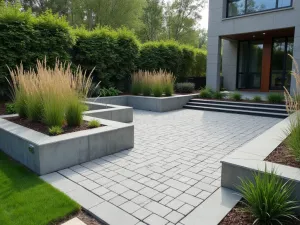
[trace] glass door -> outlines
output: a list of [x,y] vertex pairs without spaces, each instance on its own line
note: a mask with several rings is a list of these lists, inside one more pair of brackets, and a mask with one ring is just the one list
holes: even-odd
[[275,90],[282,90],[285,86],[288,90],[290,86],[291,77],[292,65],[292,60],[288,55],[288,54],[292,55],[293,53],[293,47],[294,39],[292,38],[277,38],[273,40],[272,57],[271,75],[270,78],[270,89]]
[[240,89],[260,89],[261,81],[262,62],[263,46],[263,41],[241,41],[239,44],[238,61],[237,88]]

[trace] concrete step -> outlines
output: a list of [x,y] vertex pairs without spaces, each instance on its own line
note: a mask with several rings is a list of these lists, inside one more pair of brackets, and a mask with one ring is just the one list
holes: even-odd
[[224,100],[219,100],[201,99],[191,99],[190,102],[196,102],[218,104],[234,105],[245,106],[257,107],[268,108],[286,109],[285,105],[283,104],[270,104],[266,103],[244,102],[239,102]]
[[187,105],[192,106],[198,106],[213,107],[231,109],[243,110],[252,111],[256,111],[274,113],[286,113],[286,109],[284,107],[283,109],[279,108],[258,107],[254,106],[235,105],[231,105],[218,103],[219,104],[214,103],[198,102],[191,102],[191,101],[187,103]]
[[229,109],[217,107],[198,106],[190,105],[186,105],[182,108],[197,110],[203,110],[220,112],[229,113],[243,114],[247,115],[260,116],[278,118],[284,118],[288,117],[288,114],[286,113],[276,113],[266,112],[254,111],[235,109]]

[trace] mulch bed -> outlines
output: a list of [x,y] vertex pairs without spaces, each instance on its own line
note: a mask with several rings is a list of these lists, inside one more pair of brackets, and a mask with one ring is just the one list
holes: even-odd
[[0,115],[2,115],[6,114],[5,103],[0,103]]
[[220,225],[252,225],[255,219],[249,213],[245,212],[243,204],[240,201],[226,216],[219,224]]
[[285,142],[283,142],[264,160],[266,161],[286,165],[288,166],[300,168],[300,162],[296,161],[294,156],[291,153],[284,143]]
[[[10,118],[5,118],[5,119],[20,125],[26,127],[44,134],[49,135],[49,130],[48,126],[42,123],[38,122],[33,122],[27,119],[25,119],[18,117],[8,117]],[[64,132],[61,134],[65,134],[79,131],[91,129],[91,128],[88,127],[88,122],[84,121],[81,126],[75,127],[63,126],[62,128]],[[101,126],[103,126],[102,124]]]
[[66,222],[76,217],[86,224],[89,225],[104,225],[98,221],[94,218],[85,212],[85,211],[82,210],[77,213],[71,215],[58,222],[57,222],[52,225],[61,225]]

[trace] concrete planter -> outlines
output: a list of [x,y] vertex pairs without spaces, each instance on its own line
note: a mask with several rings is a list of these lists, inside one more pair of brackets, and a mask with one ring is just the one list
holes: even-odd
[[85,102],[85,104],[89,107],[89,111],[84,112],[84,115],[103,119],[111,120],[119,122],[128,123],[133,122],[133,108],[131,107],[108,104],[104,104],[95,102],[90,101],[92,102]]
[[168,97],[155,97],[139,96],[135,96],[129,95],[109,97],[93,98],[89,99],[89,102],[94,102],[108,104],[126,106],[132,107],[135,109],[151,111],[158,112],[166,112],[175,110],[182,109],[183,107],[189,100],[198,96],[198,94],[191,94],[189,95],[176,95]]
[[[274,168],[279,177],[280,177],[285,181],[289,181],[293,182],[295,186],[294,191],[292,197],[298,201],[300,201],[300,169],[275,163],[264,161],[265,158],[276,149],[289,134],[286,132],[290,122],[290,120],[296,115],[294,114],[277,124],[255,139],[249,142],[222,160],[222,167],[221,186],[229,189],[234,190],[231,192],[238,192],[237,187],[241,185],[241,179],[247,178],[253,181],[253,173],[263,173],[266,167],[269,172]],[[300,209],[297,209],[297,214],[300,215]]]
[[[109,120],[101,119],[101,123],[106,126],[97,128],[75,132],[52,137],[14,123],[7,120],[5,120],[5,115],[0,118],[0,149],[38,174],[42,175],[92,160],[101,157],[119,152],[128,149],[133,148],[134,144],[134,126]],[[96,118],[84,116],[84,121],[89,121]]]

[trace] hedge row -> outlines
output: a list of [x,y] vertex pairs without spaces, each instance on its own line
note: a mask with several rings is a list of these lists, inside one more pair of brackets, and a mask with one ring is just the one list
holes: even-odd
[[31,12],[20,12],[19,7],[10,7],[0,6],[0,97],[8,92],[8,84],[5,78],[10,74],[7,67],[12,68],[22,63],[25,69],[34,67],[37,59],[43,59],[46,57],[49,66],[53,65],[57,58],[63,61],[70,61],[76,65],[80,65],[89,72],[95,68],[93,74],[93,78],[95,82],[101,81],[101,86],[106,87],[113,86],[123,89],[122,84],[129,82],[132,72],[140,69],[154,71],[152,70],[164,69],[175,74],[178,80],[183,80],[189,76],[205,76],[206,52],[202,50],[180,45],[178,43],[169,41],[163,42],[153,42],[142,44],[141,45],[133,33],[124,28],[116,30],[108,28],[97,28],[92,31],[88,31],[82,28],[78,29],[72,29],[68,24],[65,19],[53,14],[49,11],[36,18]]

